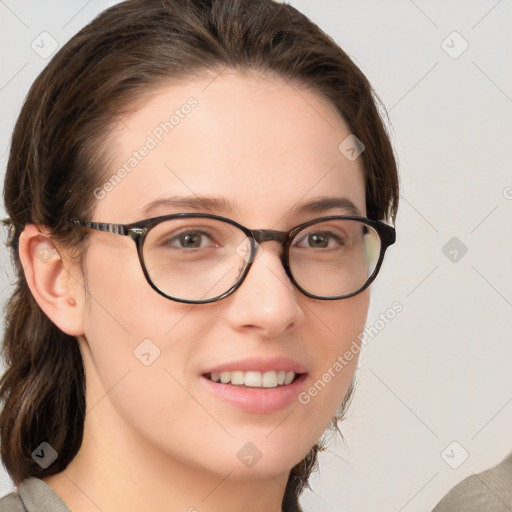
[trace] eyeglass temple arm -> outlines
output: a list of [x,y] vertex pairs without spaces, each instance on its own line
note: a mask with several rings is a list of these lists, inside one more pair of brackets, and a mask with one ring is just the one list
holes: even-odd
[[80,227],[84,227],[97,230],[116,234],[121,235],[129,235],[129,230],[127,226],[122,224],[96,223],[98,222],[81,221],[72,219],[67,219],[76,226]]

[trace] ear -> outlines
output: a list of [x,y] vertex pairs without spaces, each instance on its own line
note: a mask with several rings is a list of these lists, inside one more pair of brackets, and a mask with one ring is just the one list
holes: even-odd
[[20,235],[19,242],[19,255],[27,283],[35,300],[51,321],[65,333],[72,336],[80,336],[84,334],[83,323],[83,312],[85,297],[82,273],[78,265],[72,263],[63,250],[59,251],[49,235],[39,227],[33,224],[28,224]]

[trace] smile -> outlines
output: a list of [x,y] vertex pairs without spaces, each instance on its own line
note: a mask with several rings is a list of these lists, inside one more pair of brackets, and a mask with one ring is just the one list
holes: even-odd
[[[253,371],[241,372],[233,371],[231,372],[219,372],[217,382],[212,380],[212,373],[203,374],[201,380],[207,391],[224,403],[247,413],[266,414],[277,412],[293,405],[297,405],[297,397],[305,388],[308,381],[308,374],[299,374],[291,371],[285,372],[285,381],[281,384],[275,384],[278,377],[282,380],[282,371],[273,371],[261,372]],[[230,381],[224,383],[220,381],[222,373],[225,380],[234,378],[236,382],[239,372],[243,378],[243,384],[234,384]],[[264,377],[266,373],[271,375]]]

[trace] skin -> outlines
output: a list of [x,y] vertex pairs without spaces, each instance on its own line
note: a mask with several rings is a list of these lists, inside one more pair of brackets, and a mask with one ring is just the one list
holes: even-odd
[[[357,356],[306,406],[296,402],[281,411],[264,414],[247,413],[219,399],[202,385],[200,374],[206,367],[247,357],[288,356],[308,367],[306,390],[345,352],[364,327],[369,304],[369,291],[339,302],[308,299],[292,286],[279,260],[281,248],[277,242],[266,242],[243,285],[234,294],[213,304],[193,305],[178,303],[158,295],[145,281],[131,238],[93,231],[86,257],[86,277],[61,246],[48,262],[36,257],[41,248],[54,246],[41,227],[28,225],[20,238],[20,251],[29,286],[42,309],[62,330],[77,337],[83,357],[87,381],[85,430],[82,448],[64,472],[44,479],[75,512],[109,511],[280,511],[289,470],[303,458],[325,430],[346,393],[357,365]],[[164,87],[154,92],[140,108],[122,119],[105,142],[112,159],[105,176],[113,174],[161,121],[193,95],[199,103],[118,185],[96,204],[92,221],[126,223],[177,211],[165,207],[144,215],[144,207],[155,199],[172,195],[223,197],[236,205],[231,212],[215,211],[251,228],[289,229],[305,221],[324,215],[348,213],[340,208],[297,216],[291,211],[298,203],[326,197],[347,197],[365,214],[364,180],[360,160],[348,161],[337,147],[351,132],[332,105],[313,91],[272,78],[232,72]],[[132,352],[147,337],[162,351],[150,366],[144,366]],[[247,442],[253,443],[263,455],[251,469],[243,466],[236,454]]]

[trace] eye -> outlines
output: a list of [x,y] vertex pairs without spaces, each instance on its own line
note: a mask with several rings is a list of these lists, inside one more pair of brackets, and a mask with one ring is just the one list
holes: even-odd
[[336,234],[329,231],[313,231],[301,236],[294,245],[297,245],[313,249],[332,249],[342,247],[345,245],[345,241]]
[[179,233],[170,235],[163,240],[162,245],[167,247],[171,247],[179,249],[199,249],[207,247],[214,247],[219,246],[212,239],[208,233],[198,230],[190,230],[186,231],[183,231]]

